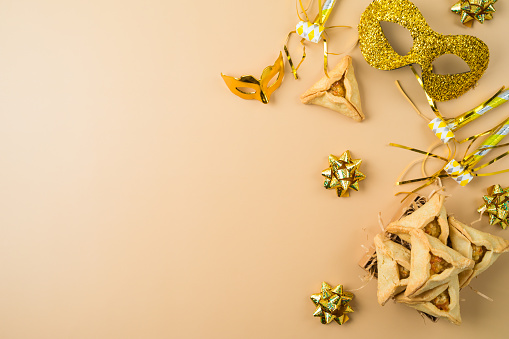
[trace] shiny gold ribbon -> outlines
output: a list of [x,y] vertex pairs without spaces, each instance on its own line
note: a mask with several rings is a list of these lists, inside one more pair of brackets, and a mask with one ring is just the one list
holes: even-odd
[[454,156],[455,152],[452,151],[449,145],[445,145],[448,147],[449,153],[447,158],[428,152],[402,145],[393,143],[389,143],[390,146],[396,147],[412,151],[426,156],[423,160],[423,167],[428,157],[436,158],[443,161],[447,163],[431,176],[401,181],[396,182],[396,185],[402,185],[416,182],[427,181],[426,183],[422,185],[410,192],[398,192],[398,194],[406,193],[408,197],[408,195],[416,192],[432,184],[439,178],[449,177],[444,171],[446,165]]
[[424,88],[424,84],[421,78],[418,74],[413,65],[410,65],[410,68],[415,76],[418,82],[422,88],[425,94],[427,100],[432,110],[435,114],[435,115],[443,120],[443,117],[439,111],[434,100],[431,98]]
[[[324,51],[324,72],[328,77],[328,55],[333,53],[328,53],[328,38],[327,29],[336,28],[351,28],[351,26],[336,26],[324,27],[335,5],[336,0],[324,0],[323,5],[321,0],[318,1],[319,12],[313,21],[310,20],[306,10],[303,5],[302,0],[298,0],[297,7],[297,14],[300,20],[296,29],[288,33],[283,48],[295,79],[299,79],[297,72],[306,57],[305,44],[304,44],[306,40],[311,42],[318,43],[319,41],[323,41]],[[297,66],[295,66],[289,51],[288,46],[290,37],[294,34],[298,34],[301,38],[300,42],[303,48],[303,53],[300,61]],[[298,8],[299,6],[305,17],[306,18],[302,18],[299,12]],[[312,0],[308,3],[308,7],[312,1]],[[352,47],[356,45],[357,41],[356,42]]]
[[449,154],[447,158],[428,152],[418,149],[394,143],[388,145],[408,150],[425,155],[423,162],[425,162],[429,156],[446,162],[440,169],[430,176],[414,179],[399,181],[395,184],[400,185],[417,182],[425,181],[427,182],[410,192],[400,192],[397,194],[404,193],[414,193],[425,187],[430,185],[440,178],[451,177],[461,185],[464,186],[469,183],[472,178],[478,176],[489,176],[509,172],[509,169],[502,170],[488,173],[476,173],[480,170],[487,167],[492,164],[509,155],[509,150],[486,163],[477,167],[473,167],[494,148],[509,146],[509,143],[503,144],[499,144],[502,139],[509,133],[509,118],[508,118],[491,130],[491,135],[471,154],[465,157],[459,162],[454,161],[454,154],[448,144],[446,144],[449,150]]
[[[430,107],[437,118],[432,120],[424,116],[418,109],[402,88],[398,81],[396,84],[403,95],[407,99],[418,114],[428,120],[429,126],[445,143],[451,139],[457,140],[452,132],[456,131],[473,121],[477,119],[489,111],[509,101],[509,90],[505,90],[504,86],[492,96],[474,108],[466,112],[455,118],[445,119],[438,109],[435,102],[428,94],[424,88],[422,80],[413,65],[409,65],[412,71],[423,90]],[[491,133],[494,130],[493,129],[475,135],[457,142],[462,143],[470,140],[474,140],[484,135]],[[442,123],[439,128],[436,125],[440,123]]]
[[503,86],[500,90],[487,100],[482,103],[476,107],[470,110],[455,118],[451,119],[447,119],[446,122],[453,130],[457,130],[464,126],[470,122],[480,117],[487,111],[491,109],[499,106],[507,101],[501,98],[500,96],[504,91],[505,87]]

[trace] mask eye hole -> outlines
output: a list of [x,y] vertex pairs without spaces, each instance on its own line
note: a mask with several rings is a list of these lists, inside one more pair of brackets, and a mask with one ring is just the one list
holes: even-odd
[[280,72],[279,72],[275,74],[270,80],[267,84],[267,88],[269,88],[273,86],[278,79],[280,75]]
[[401,56],[407,55],[410,51],[413,45],[413,39],[411,35],[409,30],[398,24],[391,22],[384,21],[380,21],[380,25],[385,36],[388,41],[396,53],[397,53]]
[[236,87],[237,90],[242,93],[247,94],[255,94],[257,91],[252,88],[246,87]]
[[435,59],[432,64],[433,68],[433,73],[438,74],[444,75],[449,74],[454,74],[465,73],[470,71],[470,69],[466,62],[458,56],[453,54],[444,54]]

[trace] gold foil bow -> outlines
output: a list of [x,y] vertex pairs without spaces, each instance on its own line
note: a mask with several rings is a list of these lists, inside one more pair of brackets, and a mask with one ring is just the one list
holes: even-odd
[[[262,73],[260,80],[255,79],[253,76],[249,75],[236,78],[222,74],[221,75],[226,84],[232,93],[244,99],[255,99],[260,101],[265,104],[268,103],[272,94],[282,83],[284,75],[284,64],[281,52],[274,65],[266,67]],[[269,82],[277,75],[276,81],[272,84]]]
[[316,308],[313,314],[314,317],[321,317],[321,324],[328,324],[333,321],[341,325],[349,320],[348,313],[355,312],[348,303],[354,298],[354,294],[343,290],[343,286],[339,285],[333,288],[325,282],[322,282],[321,294],[314,294],[310,297]]
[[362,160],[360,159],[352,159],[349,149],[339,157],[333,155],[329,155],[329,163],[330,167],[323,171],[322,174],[326,179],[323,186],[328,189],[336,189],[338,197],[348,197],[350,188],[356,191],[359,191],[359,181],[363,180],[367,177],[359,170]]
[[482,213],[487,212],[489,216],[490,220],[489,219],[490,225],[494,225],[499,224],[504,229],[509,226],[509,188],[502,188],[499,184],[492,186],[487,189],[488,195],[483,196],[484,203],[477,211],[482,214]]
[[496,11],[493,5],[498,1],[496,0],[461,0],[454,4],[451,9],[452,12],[461,15],[461,22],[466,25],[470,27],[475,19],[482,24],[486,20],[491,20],[493,17],[493,12]]

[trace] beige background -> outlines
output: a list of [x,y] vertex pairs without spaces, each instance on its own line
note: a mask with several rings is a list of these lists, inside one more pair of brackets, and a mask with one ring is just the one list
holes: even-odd
[[[417,155],[387,146],[392,141],[424,149],[436,139],[392,84],[398,79],[426,115],[431,112],[409,68],[386,72],[373,69],[364,61],[357,46],[351,53],[362,93],[362,103],[367,119],[358,124],[332,111],[300,104],[298,96],[322,76],[321,46],[310,46],[297,82],[289,74],[268,105],[240,99],[230,94],[220,77],[220,71],[230,75],[258,74],[276,59],[285,37],[297,21],[294,0],[226,1],[61,1],[0,0],[0,273],[0,338],[308,338],[401,337],[411,333],[414,338],[437,337],[447,334],[470,338],[486,337],[501,338],[509,328],[507,321],[509,254],[471,284],[496,301],[488,302],[469,290],[462,291],[461,311],[464,323],[459,328],[445,321],[432,324],[407,307],[390,303],[382,308],[377,304],[375,281],[356,293],[352,320],[344,326],[323,326],[312,315],[314,308],[308,296],[319,291],[321,280],[353,289],[363,286],[357,262],[377,231],[378,212],[387,221],[398,204],[396,176]],[[452,117],[480,103],[507,82],[507,47],[501,40],[509,26],[507,2],[498,2],[494,20],[468,30],[448,9],[455,1],[415,0],[431,27],[442,33],[477,35],[491,47],[490,66],[476,89],[455,101],[439,104],[444,114]],[[359,191],[340,199],[322,187],[321,171],[327,167],[327,155],[340,154],[347,149],[363,161],[362,170],[367,176]],[[448,210],[466,223],[474,220],[486,187],[495,183],[509,185],[509,175],[476,179],[464,189],[447,179]],[[339,0],[329,24],[356,26],[368,0]],[[509,107],[503,106],[458,134],[465,137],[490,127],[507,115]],[[356,38],[355,28],[331,31],[331,50],[341,52]],[[487,217],[477,227],[509,238],[509,233],[487,224]],[[291,42],[294,58],[300,53],[296,39]],[[506,168],[509,160],[505,159],[492,169]],[[341,58],[332,56],[331,67]]]

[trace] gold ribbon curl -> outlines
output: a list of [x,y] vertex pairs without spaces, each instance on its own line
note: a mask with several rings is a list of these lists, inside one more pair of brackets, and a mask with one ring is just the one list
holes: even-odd
[[[334,7],[336,0],[325,0],[322,8],[322,0],[318,1],[319,12],[313,21],[311,22],[307,13],[307,10],[312,2],[312,0],[309,1],[308,5],[305,9],[302,0],[298,0],[296,4],[297,14],[301,21],[297,26],[303,23],[308,27],[314,27],[314,31],[319,33],[318,41],[312,41],[316,34],[315,32],[311,38],[306,34],[298,34],[297,29],[288,33],[283,48],[295,79],[299,79],[297,72],[306,57],[306,51],[305,40],[317,43],[321,40],[323,42],[324,52],[324,64],[323,68],[325,74],[328,78],[328,54],[339,55],[336,53],[332,53],[328,52],[328,42],[329,38],[327,30],[334,28],[353,28],[350,26],[341,25],[325,27],[325,25]],[[303,51],[301,59],[297,66],[295,66],[289,51],[288,46],[290,39],[293,34],[296,34],[301,37],[300,41]],[[305,17],[306,18],[302,18],[299,11],[299,6]],[[353,48],[358,42],[358,38],[353,45],[346,50]]]

